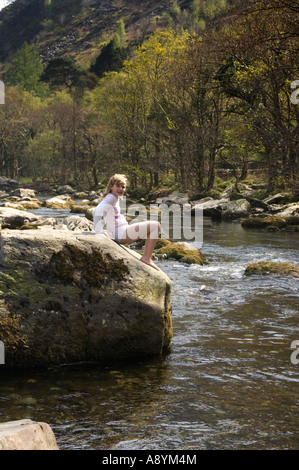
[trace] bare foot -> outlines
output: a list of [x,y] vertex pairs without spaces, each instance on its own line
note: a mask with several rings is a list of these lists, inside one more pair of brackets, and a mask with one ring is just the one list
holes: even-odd
[[140,261],[141,261],[145,264],[146,264],[151,267],[152,267],[158,271],[160,271],[160,269],[150,260],[149,262],[144,260],[141,256]]

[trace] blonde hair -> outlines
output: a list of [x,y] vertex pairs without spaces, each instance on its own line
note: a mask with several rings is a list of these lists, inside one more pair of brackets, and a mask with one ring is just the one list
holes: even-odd
[[124,184],[126,187],[127,183],[127,179],[125,175],[123,174],[114,174],[109,180],[105,191],[103,195],[104,197],[111,192],[111,188],[115,185],[113,184]]

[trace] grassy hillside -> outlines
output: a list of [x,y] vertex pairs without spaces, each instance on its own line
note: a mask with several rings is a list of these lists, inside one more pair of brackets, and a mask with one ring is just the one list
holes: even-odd
[[[132,43],[139,43],[154,30],[157,22],[171,7],[173,0],[151,0],[147,1],[133,0],[18,0],[0,12],[0,60],[4,61],[10,58],[25,41],[35,45],[44,62],[54,57],[66,55],[72,56],[83,65],[88,65],[99,52],[99,47],[114,34],[118,20],[122,19],[126,25],[127,39]],[[184,4],[191,4],[185,0]]]

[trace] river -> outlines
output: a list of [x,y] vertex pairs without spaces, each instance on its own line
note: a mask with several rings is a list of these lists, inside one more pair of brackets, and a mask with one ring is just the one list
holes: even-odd
[[204,266],[187,265],[171,260],[157,262],[172,280],[173,338],[170,352],[164,356],[135,362],[100,365],[77,365],[44,371],[26,371],[2,374],[0,378],[0,422],[28,418],[49,423],[54,432],[61,450],[93,450],[98,449],[145,450],[272,449],[298,449],[298,398],[299,365],[291,361],[291,342],[299,340],[298,321],[299,280],[290,277],[274,276],[244,276],[244,270],[249,263],[260,260],[298,262],[298,233],[286,232],[269,232],[242,229],[239,223],[217,223],[207,219],[204,223],[204,237],[202,250],[210,263]]

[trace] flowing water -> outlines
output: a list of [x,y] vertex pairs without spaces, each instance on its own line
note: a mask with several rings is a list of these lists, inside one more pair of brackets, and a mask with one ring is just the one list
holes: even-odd
[[66,367],[45,371],[28,371],[0,374],[0,422],[27,418],[48,423],[53,429],[60,449],[123,449],[169,450],[212,449],[298,449],[298,398],[299,364],[291,360],[292,342],[299,339],[298,320],[299,280],[290,277],[274,276],[244,276],[245,267],[252,262],[260,260],[298,262],[299,233],[281,232],[275,233],[253,230],[245,230],[237,223],[214,223],[210,221],[205,224],[202,251],[210,262],[207,266],[187,265],[171,260],[157,262],[172,280],[173,336],[171,350],[166,356],[128,363]]

